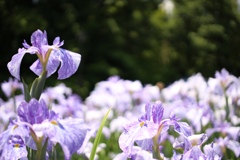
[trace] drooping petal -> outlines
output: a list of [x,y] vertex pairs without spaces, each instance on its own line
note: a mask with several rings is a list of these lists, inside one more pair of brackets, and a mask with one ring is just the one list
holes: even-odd
[[51,76],[54,72],[55,73],[58,68],[60,64],[60,61],[56,58],[54,54],[51,54],[48,61],[47,66],[47,77]]
[[69,77],[76,72],[80,63],[81,59],[81,55],[77,53],[62,49],[60,49],[60,53],[55,52],[58,56],[59,60],[61,63],[61,65],[58,71],[58,79],[65,79]]
[[137,145],[143,149],[144,150],[148,151],[152,151],[153,145],[153,139],[145,139],[143,140],[136,140]]
[[174,130],[180,134],[186,137],[190,136],[191,134],[191,130],[189,125],[185,122],[175,122],[174,125]]
[[[47,65],[47,77],[51,76],[54,72],[55,73],[60,63],[60,61],[55,58],[54,55],[50,55]],[[42,72],[43,68],[42,69],[42,65],[39,60],[36,60],[30,67],[30,68],[35,74],[39,76]]]
[[67,119],[55,121],[50,121],[52,122],[47,121],[40,124],[37,124],[33,125],[33,129],[37,135],[43,135],[46,137],[48,137],[51,142],[60,144],[64,152],[65,159],[70,159],[71,155],[79,149],[80,149],[84,142],[86,135],[89,130],[86,125],[85,125],[81,119],[75,119],[69,118]]
[[36,60],[30,67],[30,68],[35,74],[39,76],[41,74],[42,70],[42,65],[40,61],[38,60]]
[[21,62],[23,58],[24,54],[25,56],[26,50],[24,49],[19,49],[19,52],[13,56],[11,60],[7,65],[8,68],[10,73],[12,73],[10,74],[19,80],[20,80],[20,68]]
[[226,145],[227,147],[228,148],[233,151],[236,157],[239,157],[240,156],[240,152],[239,147],[240,149],[240,143],[238,141],[232,140],[228,140]]
[[129,158],[132,152],[132,148],[136,140],[140,140],[149,139],[153,137],[157,134],[158,127],[159,126],[151,122],[146,122],[133,121],[124,127],[125,131],[120,135],[119,140],[119,145],[123,152],[124,152]]

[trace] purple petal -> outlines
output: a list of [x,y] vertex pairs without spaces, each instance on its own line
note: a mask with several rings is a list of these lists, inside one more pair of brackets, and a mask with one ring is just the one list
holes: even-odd
[[[54,72],[55,73],[60,63],[54,56],[55,55],[50,55],[47,65],[47,77],[51,76]],[[42,65],[39,60],[36,60],[31,66],[30,68],[35,74],[39,76],[42,72]]]
[[236,157],[239,157],[240,156],[240,152],[239,147],[240,149],[240,143],[238,141],[232,140],[228,140],[226,145],[228,146],[226,147],[233,151]]
[[11,60],[7,65],[8,68],[12,76],[13,76],[19,80],[20,80],[20,68],[21,62],[23,58],[24,54],[25,56],[26,50],[18,50],[21,52],[19,52],[13,56]]
[[86,135],[89,130],[86,125],[85,125],[81,119],[75,119],[70,118],[62,120],[47,122],[45,122],[41,124],[36,124],[32,126],[34,130],[37,134],[42,133],[47,137],[49,138],[49,140],[55,143],[59,143],[64,151],[65,159],[70,159],[71,155],[79,149],[80,149],[84,142]]
[[29,47],[30,49],[30,45],[25,41],[27,40],[24,40],[23,45],[24,47],[28,49]]
[[185,160],[185,159],[189,159],[190,160],[191,159],[196,160],[201,158],[202,160],[204,156],[204,155],[201,150],[199,146],[195,146],[192,148],[184,154],[182,159]]
[[164,110],[162,106],[162,103],[159,101],[158,101],[153,104],[152,113],[154,123],[160,124],[160,123],[162,119]]
[[186,137],[190,136],[191,134],[191,130],[189,125],[185,122],[175,122],[174,125],[174,130],[180,134]]
[[40,61],[38,60],[36,60],[30,67],[30,68],[35,74],[39,76],[42,72],[42,65]]
[[56,55],[60,54],[59,55],[58,57],[61,63],[60,69],[58,71],[58,79],[65,79],[69,77],[76,72],[80,63],[81,59],[81,55],[77,53],[62,49],[60,49],[61,53],[56,53]]
[[128,125],[124,127],[125,131],[120,135],[119,140],[119,145],[123,152],[124,152],[129,158],[132,152],[132,148],[135,140],[140,140],[149,139],[155,136],[157,132],[158,128],[158,125],[154,124],[155,123],[147,122],[147,123],[143,125],[144,122],[143,122],[136,121],[132,122]]
[[145,115],[145,119],[150,121],[152,116],[152,106],[150,102],[148,102],[145,107],[145,113],[146,111]]
[[48,74],[47,72],[47,77],[51,76],[54,72],[55,73],[58,68],[60,64],[60,62],[51,52],[51,54],[48,61],[47,66],[47,70]]
[[153,140],[151,137],[151,139],[137,140],[136,141],[137,145],[143,149],[144,150],[148,151],[152,151],[153,144]]
[[1,159],[15,159],[26,158],[27,156],[27,152],[26,147],[24,143],[24,142],[21,137],[16,135],[17,136],[13,136],[9,137],[8,141],[9,142],[5,144],[2,154],[0,156]]
[[41,30],[38,30],[34,32],[33,33],[31,37],[31,42],[33,46],[39,48],[40,50],[41,46],[46,45],[48,45],[47,35],[46,31],[42,32]]
[[56,37],[53,42],[53,45],[57,47],[61,47],[64,43],[64,41],[60,42],[60,37]]
[[23,102],[19,105],[18,110],[18,116],[19,116],[21,121],[30,123],[31,124],[36,124],[40,123],[46,119],[49,119],[49,111],[47,107],[45,102],[42,100],[41,99],[39,103],[36,99],[31,99],[29,103]]

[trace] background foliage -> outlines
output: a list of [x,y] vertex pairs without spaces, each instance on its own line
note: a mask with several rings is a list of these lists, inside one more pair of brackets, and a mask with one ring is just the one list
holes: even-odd
[[[76,92],[80,94],[83,98],[87,96],[94,86],[96,82],[104,80],[111,75],[120,75],[121,78],[133,80],[138,79],[144,83],[150,83],[154,84],[160,81],[167,85],[177,79],[187,77],[195,73],[200,72],[206,77],[214,75],[215,71],[225,68],[234,75],[239,75],[240,71],[239,59],[240,55],[240,12],[236,0],[173,0],[174,4],[174,8],[172,12],[168,12],[163,6],[170,3],[167,0],[163,2],[159,0],[101,0],[97,1],[71,0],[0,0],[0,45],[1,58],[0,63],[1,72],[0,81],[6,80],[10,75],[7,69],[6,65],[10,60],[13,54],[17,53],[18,48],[22,47],[23,38],[30,43],[30,36],[36,29],[46,30],[51,41],[58,36],[67,43],[62,47],[82,54],[82,61],[79,69],[75,75],[64,81],[69,86]],[[30,66],[32,61],[36,57],[28,55],[24,59],[21,69],[21,73],[27,82],[31,82],[36,76],[25,68]],[[54,85],[56,76],[49,81],[47,85]]]

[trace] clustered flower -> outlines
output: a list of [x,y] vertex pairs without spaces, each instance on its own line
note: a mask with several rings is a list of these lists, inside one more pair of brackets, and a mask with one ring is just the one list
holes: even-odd
[[[91,131],[82,118],[78,117],[64,117],[51,109],[51,104],[47,105],[44,99],[39,97],[42,93],[42,91],[46,78],[53,74],[59,67],[58,74],[58,79],[64,79],[69,77],[76,72],[81,60],[81,55],[64,49],[60,48],[63,44],[63,40],[61,43],[59,37],[54,38],[53,45],[48,45],[47,35],[46,31],[36,30],[31,37],[31,46],[25,40],[23,44],[24,48],[19,49],[17,54],[13,56],[11,61],[7,65],[10,72],[16,79],[15,80],[10,79],[9,82],[5,82],[1,84],[2,89],[8,98],[12,96],[14,102],[14,106],[18,106],[16,112],[5,118],[1,118],[5,123],[7,118],[11,118],[10,122],[5,131],[2,127],[0,131],[4,130],[0,135],[0,159],[8,160],[17,159],[49,159],[54,152],[54,146],[59,144],[63,150],[65,159],[70,159],[74,152],[81,153],[86,145],[91,136]],[[16,80],[20,80],[20,67],[23,56],[27,53],[36,54],[38,58],[30,68],[35,74],[39,76],[33,83],[30,91],[24,87],[28,86],[19,82]],[[22,96],[18,99],[13,95],[17,89],[23,90],[25,98]],[[7,111],[7,106],[1,104],[0,108],[4,111],[2,116],[11,111]],[[30,150],[37,151],[36,155],[30,153]]]
[[[216,72],[215,76],[206,80],[200,73],[193,75],[185,80],[181,79],[165,87],[160,82],[155,85],[148,84],[144,85],[138,80],[133,81],[121,79],[118,75],[110,77],[105,81],[98,82],[88,97],[83,101],[79,95],[73,93],[72,89],[61,83],[53,87],[43,88],[46,79],[57,71],[58,79],[65,79],[73,75],[77,70],[81,60],[81,54],[60,48],[63,44],[59,37],[55,38],[52,45],[48,44],[46,31],[36,30],[31,37],[31,45],[24,40],[23,45],[13,57],[7,66],[11,74],[15,78],[1,84],[1,88],[7,100],[0,99],[0,159],[6,160],[31,159],[56,159],[58,152],[57,146],[60,146],[63,153],[62,159],[71,159],[74,154],[81,155],[88,160],[94,144],[90,140],[95,135],[106,112],[112,109],[108,116],[108,122],[103,128],[102,133],[104,140],[98,145],[96,159],[103,158],[117,160],[161,160],[165,159],[182,160],[208,160],[231,159],[239,158],[240,154],[240,82],[239,78],[232,75],[225,69]],[[37,55],[37,59],[29,68],[38,76],[29,90],[24,81],[18,82],[21,78],[20,67],[23,57],[28,53]]]

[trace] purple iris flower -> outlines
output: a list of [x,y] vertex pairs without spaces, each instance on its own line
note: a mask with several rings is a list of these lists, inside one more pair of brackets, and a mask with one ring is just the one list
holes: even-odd
[[4,93],[8,98],[12,96],[17,89],[20,89],[21,91],[23,90],[23,86],[22,83],[21,83],[16,79],[8,78],[10,79],[6,82],[3,82],[1,85],[2,90]]
[[152,151],[153,146],[153,142],[152,138],[156,136],[158,136],[158,140],[160,143],[161,134],[165,132],[169,129],[169,126],[174,126],[174,130],[185,137],[187,137],[191,135],[191,131],[189,126],[184,122],[178,122],[179,118],[178,120],[175,116],[173,116],[169,119],[162,119],[164,110],[161,102],[159,101],[158,101],[154,103],[147,103],[145,107],[145,114],[138,119],[138,120],[131,122],[128,124],[124,126],[124,132],[120,135],[119,140],[119,145],[123,152],[129,157],[131,157],[132,153],[132,149],[135,141],[142,149],[149,151]]
[[23,126],[19,126],[13,123],[16,123],[12,121],[11,121],[7,129],[8,130],[6,130],[0,134],[0,159],[8,159],[17,160],[21,158],[25,158],[27,157],[27,153],[25,140],[29,135],[29,131]]
[[[155,160],[157,159],[153,159],[152,154],[149,152],[137,146],[134,146],[133,149],[132,154],[130,159],[133,160]],[[112,159],[115,160],[128,160],[128,157],[125,155],[127,154],[121,153],[117,155]]]
[[0,156],[1,159],[8,159],[17,160],[21,158],[25,158],[27,157],[27,153],[26,146],[22,138],[18,135],[13,135],[15,136],[10,136],[8,139],[7,145],[4,147],[7,147],[3,150],[1,155]]
[[43,122],[43,121],[47,119],[48,120],[53,120],[57,119],[57,115],[52,111],[49,111],[49,110],[46,105],[45,101],[41,99],[39,102],[35,99],[31,99],[29,103],[28,103],[24,101],[19,105],[18,110],[18,115],[21,121],[24,122],[30,123],[31,125],[35,124],[39,124]]
[[184,138],[184,142],[178,143],[177,141],[173,144],[174,148],[181,148],[184,150],[183,154],[178,154],[174,153],[173,159],[183,159],[181,160],[188,159],[194,159],[192,160],[199,159],[210,159],[213,157],[219,158],[219,157],[215,151],[212,147],[207,149],[204,154],[201,149],[201,146],[206,142],[208,138],[206,134],[199,134],[197,135],[192,135],[188,137]]
[[35,54],[38,56],[38,60],[35,61],[30,68],[33,72],[39,76],[43,71],[47,71],[47,77],[48,77],[54,73],[55,73],[59,66],[60,64],[60,67],[58,71],[58,79],[65,79],[69,77],[76,72],[81,60],[81,55],[64,49],[60,48],[64,43],[63,40],[61,43],[59,37],[56,37],[53,42],[53,46],[48,44],[47,35],[46,31],[42,32],[41,30],[34,31],[31,37],[31,42],[32,46],[30,46],[25,40],[23,44],[24,48],[19,48],[18,53],[13,56],[11,60],[7,65],[9,70],[12,75],[13,76],[19,80],[20,80],[20,65],[23,58],[26,53]]
[[[37,101],[36,99],[31,99],[29,103],[25,102],[25,101],[20,104],[18,108],[18,112],[19,118],[21,122],[17,124],[22,125],[28,124],[26,125],[32,129],[32,130],[38,138],[43,137],[44,139],[48,138],[49,142],[48,149],[49,149],[56,144],[59,143],[64,151],[65,159],[70,159],[71,155],[78,150],[82,150],[83,145],[91,138],[87,135],[89,131],[88,127],[84,124],[82,119],[72,118],[65,119],[61,119],[56,113],[48,109],[44,100]],[[31,137],[29,137],[27,145],[32,149],[36,149],[36,145]]]

